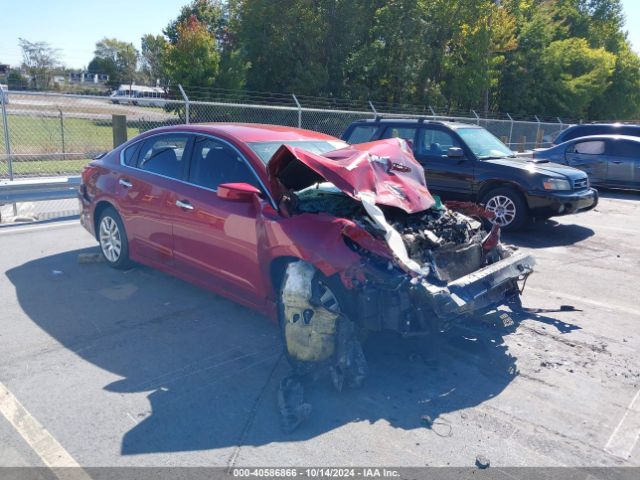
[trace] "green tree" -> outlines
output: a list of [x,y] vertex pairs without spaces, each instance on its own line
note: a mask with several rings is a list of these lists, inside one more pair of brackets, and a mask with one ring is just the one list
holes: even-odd
[[615,62],[615,68],[608,86],[599,96],[595,97],[589,109],[589,117],[593,119],[612,119],[619,120],[640,118],[640,58],[631,48],[628,42],[624,41],[618,50]]
[[586,40],[581,38],[571,38],[552,42],[544,51],[542,60],[544,75],[542,84],[545,90],[545,94],[541,103],[546,113],[569,117],[587,118],[590,105],[593,99],[603,94],[610,85],[610,79],[615,67],[616,57],[602,48],[592,49]]
[[193,16],[176,26],[176,41],[167,46],[164,64],[164,68],[173,83],[182,85],[208,87],[213,86],[219,72],[220,56],[216,46],[215,40],[209,33],[206,26]]
[[225,3],[229,3],[233,4],[235,2],[224,2],[220,0],[193,0],[190,4],[183,6],[177,18],[171,21],[163,31],[171,44],[176,44],[180,37],[179,26],[187,22],[193,17],[201,24],[212,37],[216,38],[222,36],[228,19],[226,14]]
[[135,79],[139,54],[133,44],[114,39],[105,38],[96,43],[95,56],[89,66],[93,69],[102,69],[102,71],[91,72],[94,73],[107,73],[110,77],[108,85],[115,89],[121,84],[133,84]]
[[152,84],[159,82],[163,85],[166,85],[168,81],[165,69],[165,58],[168,47],[168,43],[164,36],[158,35],[146,34],[141,39],[141,52],[140,57],[141,71],[147,83]]
[[51,81],[51,75],[53,70],[60,65],[58,57],[59,51],[53,48],[46,42],[31,42],[25,39],[19,38],[19,45],[22,51],[23,61],[23,67],[29,75],[35,89],[44,89],[48,87]]

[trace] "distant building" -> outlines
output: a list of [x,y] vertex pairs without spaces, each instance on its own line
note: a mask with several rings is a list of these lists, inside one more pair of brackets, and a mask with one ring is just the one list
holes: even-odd
[[68,80],[70,84],[85,84],[89,83],[98,85],[102,85],[106,84],[109,80],[109,75],[100,73],[91,73],[84,71],[73,71],[69,73]]

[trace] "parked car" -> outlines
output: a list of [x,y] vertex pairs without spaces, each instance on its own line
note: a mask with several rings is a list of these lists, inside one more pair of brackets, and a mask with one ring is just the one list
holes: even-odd
[[429,190],[447,200],[463,200],[481,203],[496,216],[494,221],[506,230],[515,230],[524,226],[529,218],[545,219],[555,216],[587,211],[595,207],[598,201],[597,191],[590,187],[587,176],[584,172],[567,166],[525,158],[520,158],[498,139],[484,128],[471,124],[418,119],[406,120],[378,118],[353,122],[341,137],[352,145],[379,139],[398,137],[408,140],[412,144],[415,157],[424,168]]
[[320,362],[334,362],[334,372],[350,373],[355,382],[364,375],[363,359],[356,332],[387,329],[406,334],[441,332],[455,320],[520,297],[517,282],[531,274],[534,258],[500,245],[497,226],[486,232],[483,223],[444,207],[429,194],[421,166],[416,162],[406,142],[395,138],[351,147],[335,137],[293,128],[244,124],[213,124],[164,127],[143,133],[86,166],[79,191],[82,225],[96,238],[108,266],[127,269],[133,261],[152,266],[265,313],[280,322],[289,361],[300,370]]
[[605,187],[618,188],[640,189],[640,137],[636,137],[620,135],[596,135],[571,140],[545,150],[539,150],[534,153],[534,158],[539,161],[544,160],[560,163],[577,168],[587,173],[592,184]]
[[589,124],[585,124],[573,125],[561,131],[552,141],[553,145],[558,145],[573,139],[583,137],[597,135],[622,135],[640,137],[640,125],[617,123],[593,123]]

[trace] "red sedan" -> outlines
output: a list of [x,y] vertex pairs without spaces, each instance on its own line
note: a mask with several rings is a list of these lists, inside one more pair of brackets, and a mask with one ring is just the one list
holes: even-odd
[[404,141],[393,139],[351,146],[331,136],[288,127],[244,124],[203,124],[160,128],[142,134],[92,162],[84,171],[79,195],[82,208],[81,223],[98,241],[106,262],[114,268],[129,268],[132,261],[152,266],[268,314],[281,324],[288,358],[294,366],[304,369],[319,362],[331,363],[335,371],[357,382],[364,374],[364,360],[358,339],[358,331],[391,329],[404,334],[441,332],[454,320],[518,297],[517,282],[532,272],[533,259],[500,245],[498,227],[445,207],[429,194],[421,167]]

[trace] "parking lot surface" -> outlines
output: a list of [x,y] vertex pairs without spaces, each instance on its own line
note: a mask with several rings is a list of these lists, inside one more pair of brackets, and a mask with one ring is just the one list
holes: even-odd
[[[310,419],[292,434],[281,433],[276,396],[277,383],[288,373],[277,328],[266,317],[198,288],[142,266],[126,272],[112,270],[102,263],[78,263],[78,253],[97,252],[96,242],[74,221],[0,227],[0,389],[6,393],[0,404],[0,466],[48,465],[60,458],[86,466],[365,466],[473,466],[477,455],[487,457],[493,466],[640,466],[640,315],[638,282],[640,267],[640,197],[634,194],[606,192],[596,210],[539,224],[503,239],[535,254],[538,263],[523,296],[524,311],[511,314],[515,324],[505,329],[487,329],[476,335],[456,331],[429,351],[420,339],[403,339],[384,334],[372,336],[364,347],[371,372],[363,388],[335,392],[328,377],[307,382],[305,395],[314,408]],[[19,420],[6,412],[21,407]]]

